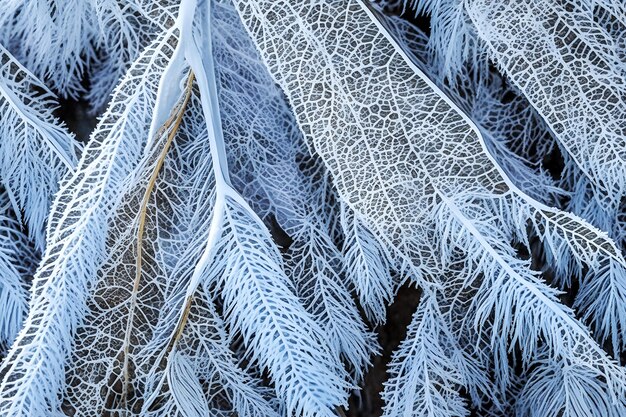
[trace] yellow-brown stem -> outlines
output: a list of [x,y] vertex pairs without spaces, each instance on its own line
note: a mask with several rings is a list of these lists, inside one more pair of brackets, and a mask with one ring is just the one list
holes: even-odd
[[183,99],[180,105],[173,110],[172,114],[159,130],[158,135],[162,135],[169,130],[169,134],[159,155],[151,175],[142,200],[139,212],[139,221],[137,233],[136,273],[132,292],[127,325],[125,335],[123,368],[122,370],[124,382],[122,393],[122,400],[125,405],[128,387],[130,383],[129,360],[130,331],[134,317],[134,311],[136,307],[138,293],[141,280],[142,270],[142,262],[143,236],[145,227],[147,208],[150,197],[155,185],[159,172],[163,165],[166,155],[181,124],[185,109],[190,98],[192,90],[194,78],[193,72],[190,72],[188,78]]

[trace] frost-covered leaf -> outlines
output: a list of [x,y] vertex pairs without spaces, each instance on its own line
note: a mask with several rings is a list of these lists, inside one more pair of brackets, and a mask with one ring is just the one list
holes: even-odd
[[[149,373],[168,344],[173,319],[166,318],[180,310],[180,295],[177,304],[169,301],[189,279],[202,250],[201,243],[205,238],[210,220],[210,202],[214,200],[210,160],[207,156],[206,131],[194,124],[193,112],[189,119],[182,119],[192,88],[188,84],[179,105],[173,111],[172,116],[141,154],[141,158],[120,185],[119,202],[111,219],[106,241],[106,256],[98,267],[96,279],[87,299],[87,314],[77,330],[71,359],[72,367],[67,373],[67,403],[74,409],[75,416],[106,412],[119,413],[141,407],[146,387],[153,383]],[[198,176],[205,180],[205,187],[193,190]]]
[[[529,1],[489,3],[472,0],[468,9],[480,36],[489,44],[491,55],[509,78],[524,94],[544,119],[558,140],[565,154],[564,186],[573,192],[568,205],[570,210],[611,234],[622,248],[625,237],[620,214],[623,209],[621,202],[624,192],[624,119],[624,96],[625,88],[623,67],[615,41],[596,21],[593,14],[594,7],[591,3]],[[626,341],[623,330],[626,316],[624,282],[626,271],[622,262],[604,261],[593,268],[588,277],[580,277],[580,288],[576,303],[585,317],[592,322],[602,340],[610,339],[616,353],[622,351]],[[563,285],[569,285],[572,276],[580,276],[580,266],[566,254],[557,253],[553,258],[558,280]],[[606,13],[613,14],[615,23],[619,24],[620,7],[610,2],[598,2]]]
[[[514,187],[487,152],[480,132],[462,112],[413,65],[361,1],[299,3],[294,1],[255,2],[236,0],[239,12],[262,53],[273,76],[286,93],[305,136],[329,167],[340,195],[388,245],[426,272],[435,274],[448,264],[453,250],[463,252],[467,282],[480,287],[473,301],[475,324],[480,328],[487,318],[496,317],[488,326],[494,349],[506,344],[504,334],[523,345],[522,361],[528,366],[540,342],[545,340],[555,358],[567,357],[591,366],[604,376],[597,379],[608,397],[617,403],[624,393],[624,370],[606,355],[572,313],[558,302],[555,291],[547,286],[530,269],[529,262],[517,258],[510,241],[526,241],[526,223],[537,216],[543,224],[554,219],[556,231],[574,230],[558,213],[534,201]],[[577,218],[567,217],[576,221],[575,229],[581,228],[606,241],[616,258],[621,258],[608,238]],[[585,236],[571,234],[568,238],[590,244]],[[600,260],[607,255],[599,251]]]
[[[565,194],[554,186],[544,173],[533,172],[527,164],[531,158],[539,158],[548,154],[555,143],[550,130],[538,116],[535,109],[514,88],[508,87],[494,74],[475,76],[476,68],[468,67],[456,71],[456,82],[449,82],[439,75],[433,63],[436,59],[436,52],[428,50],[424,36],[420,36],[419,30],[401,19],[387,17],[393,33],[411,57],[417,58],[418,63],[480,128],[488,148],[512,181],[528,194],[549,204],[556,204],[559,196]],[[547,247],[546,264],[555,271],[556,282],[563,288],[570,288],[573,278],[579,279],[580,287],[575,306],[579,308],[583,317],[593,323],[598,337],[602,341],[610,339],[616,354],[622,349],[626,340],[623,333],[626,305],[622,302],[626,295],[622,286],[626,272],[621,261],[604,261],[599,265],[595,265],[587,276],[581,276],[583,265],[572,256],[564,243],[574,239],[566,239],[555,247]],[[595,196],[597,192],[587,176],[578,168],[575,161],[566,153],[562,186],[569,191],[566,195],[570,197],[567,207],[574,212],[612,235],[621,243],[625,235],[621,230],[617,207],[607,212]],[[605,4],[599,9],[619,14],[619,6]],[[430,19],[437,20],[437,15],[433,14]],[[614,22],[619,23],[619,18],[614,18]],[[585,249],[578,252],[585,255]]]
[[[108,243],[109,257],[99,271],[100,278],[88,304],[89,312],[78,332],[76,347],[71,361],[77,367],[68,373],[67,401],[77,415],[89,415],[94,412],[123,412],[141,410],[148,415],[194,415],[206,409],[238,412],[244,415],[270,415],[273,409],[261,394],[267,391],[240,369],[228,345],[229,341],[219,317],[213,308],[211,300],[193,290],[195,274],[210,228],[213,206],[216,200],[210,146],[197,92],[189,102],[176,107],[168,128],[162,130],[151,149],[125,184],[123,201],[114,222],[114,241]],[[192,86],[188,83],[185,94],[190,96]],[[83,345],[80,341],[85,339],[91,342]],[[185,303],[191,293],[190,304]]]
[[0,410],[10,416],[49,415],[60,408],[58,396],[64,384],[64,363],[71,349],[73,335],[86,312],[86,299],[98,273],[98,268],[107,256],[107,237],[111,221],[122,196],[119,191],[139,159],[149,130],[160,78],[169,61],[177,41],[173,30],[162,35],[134,64],[117,90],[108,111],[103,117],[84,152],[77,171],[64,183],[53,204],[48,229],[48,246],[33,282],[30,310],[23,329],[9,353],[0,371],[2,378],[0,386]]
[[[428,75],[480,129],[488,149],[513,183],[530,196],[547,204],[554,204],[565,192],[556,187],[555,183],[540,167],[535,154],[546,155],[555,143],[543,121],[526,100],[510,87],[496,74],[488,73],[486,68],[473,66],[468,62],[454,70],[454,76],[452,80],[437,69],[437,50],[431,50],[428,46],[430,38],[419,29],[403,18],[378,14],[378,16],[414,63]],[[433,15],[430,20],[436,20],[437,16]]]

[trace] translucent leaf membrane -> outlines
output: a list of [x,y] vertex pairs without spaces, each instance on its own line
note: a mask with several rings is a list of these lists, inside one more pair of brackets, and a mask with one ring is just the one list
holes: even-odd
[[[625,33],[626,25],[626,7],[624,3],[618,0],[591,0],[582,2],[583,6],[588,10],[593,10],[593,18],[609,35],[612,38],[617,56],[623,63],[626,63],[626,37]],[[626,68],[622,66],[623,71]]]
[[15,338],[22,325],[27,312],[29,295],[28,289],[36,262],[37,256],[28,238],[24,233],[21,226],[12,209],[11,203],[6,192],[0,192],[0,314],[0,352],[5,352]]
[[74,138],[52,114],[57,105],[56,98],[40,81],[20,64],[4,47],[0,46],[0,120],[1,124],[0,137],[0,181],[12,203],[15,212],[23,222],[38,250],[45,249],[45,224],[53,197],[59,187],[59,183],[67,173],[74,170],[81,147]]
[[429,38],[421,30],[402,18],[380,14],[379,17],[415,65],[424,71],[451,100],[470,117],[480,130],[488,149],[513,183],[530,196],[549,205],[555,205],[559,197],[565,194],[546,173],[539,169],[541,158],[535,155],[545,155],[555,143],[551,137],[545,124],[535,113],[529,103],[515,91],[506,85],[498,75],[489,73],[486,68],[476,68],[466,63],[454,71],[454,81],[440,73],[436,67],[437,55],[428,46]]
[[162,35],[133,65],[118,88],[107,112],[103,117],[84,152],[76,172],[64,182],[53,203],[48,228],[47,247],[42,261],[33,281],[30,308],[24,328],[16,340],[0,370],[0,411],[8,416],[52,415],[60,409],[59,396],[65,381],[65,365],[77,327],[86,314],[87,297],[97,278],[98,270],[107,257],[107,236],[115,211],[121,202],[123,185],[140,159],[150,126],[160,78],[173,52],[178,39],[172,30]]
[[490,51],[499,66],[507,76],[523,93],[544,119],[576,166],[586,176],[599,209],[611,214],[618,210],[625,189],[624,122],[626,115],[624,103],[625,87],[623,69],[612,39],[593,18],[593,10],[575,2],[511,1],[492,3],[477,0],[469,2],[468,11],[481,38],[489,45]]
[[205,125],[197,109],[184,118],[183,114],[189,104],[199,104],[198,100],[185,101],[192,88],[188,86],[184,96],[170,118],[144,153],[137,167],[124,179],[121,189],[121,201],[109,223],[111,227],[106,237],[107,256],[97,270],[97,277],[87,302],[87,314],[76,333],[72,356],[67,372],[67,390],[66,401],[76,415],[137,412],[142,408],[144,396],[155,383],[153,375],[169,342],[189,279],[201,254],[211,216],[211,207],[215,198]]
[[[543,225],[550,225],[551,237],[557,240],[568,239],[568,249],[576,251],[577,243],[593,246],[596,237],[611,247],[611,257],[622,260],[613,243],[604,235],[576,217],[558,212],[541,205],[518,190],[489,156],[480,132],[458,108],[415,67],[364,5],[360,1],[298,3],[289,1],[257,2],[239,0],[234,2],[273,76],[286,93],[305,137],[318,153],[331,172],[341,198],[397,253],[410,261],[427,276],[435,276],[449,264],[452,251],[465,253],[463,272],[467,283],[478,287],[472,300],[471,315],[478,330],[485,323],[493,350],[505,351],[517,343],[523,347],[520,359],[527,367],[533,362],[540,342],[545,342],[553,358],[569,358],[594,370],[608,402],[619,412],[622,408],[624,372],[594,341],[585,327],[556,299],[556,291],[545,285],[526,261],[518,258],[510,242],[515,240],[526,242],[526,223],[533,218]],[[607,259],[605,253],[597,248],[591,255],[595,259]],[[591,240],[571,231],[586,230],[595,238]],[[574,252],[574,256],[583,259],[587,254]]]
[[[249,218],[248,210],[224,195],[216,195],[209,139],[199,99],[193,98],[187,105],[176,110],[186,112],[168,151],[162,145],[163,137],[154,143],[152,152],[146,156],[136,173],[130,177],[123,202],[118,212],[108,245],[110,255],[99,273],[100,279],[89,304],[90,312],[78,332],[77,341],[87,340],[85,346],[77,342],[72,362],[80,365],[68,371],[67,401],[75,414],[140,412],[150,415],[194,415],[208,409],[218,413],[236,412],[245,415],[272,415],[275,407],[265,398],[270,392],[240,369],[229,347],[230,341],[210,303],[193,282],[196,273],[202,274],[202,288],[210,286],[218,275],[224,279],[216,289],[216,297],[224,296],[224,307],[231,321],[231,329],[243,334],[254,360],[269,368],[276,381],[278,392],[289,401],[288,408],[312,399],[303,389],[315,386],[316,400],[323,404],[323,393],[338,391],[324,365],[330,363],[315,326],[288,287],[279,282],[285,276],[275,258],[277,253],[263,225]],[[198,270],[210,227],[217,217],[224,231],[207,270]],[[150,178],[156,178],[147,206],[143,207]],[[267,303],[258,311],[249,303],[262,297]],[[248,293],[240,283],[243,278],[253,284]],[[297,337],[289,325],[300,323]],[[161,169],[156,165],[161,158],[165,158]],[[277,314],[285,316],[282,320],[274,319]],[[317,344],[310,334],[318,334]],[[139,253],[136,249],[140,242],[143,250]]]

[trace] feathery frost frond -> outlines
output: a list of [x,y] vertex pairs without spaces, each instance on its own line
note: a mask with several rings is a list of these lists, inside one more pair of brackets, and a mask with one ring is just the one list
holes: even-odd
[[[179,2],[172,0],[162,0],[151,2],[143,2],[132,0],[71,0],[67,1],[49,0],[3,0],[0,4],[0,19],[3,29],[0,33],[1,41],[22,63],[55,91],[64,97],[76,98],[85,93],[94,110],[102,110],[114,87],[120,80],[130,65],[157,35],[172,24]],[[85,79],[90,80],[90,87],[85,87]]]
[[388,417],[402,415],[431,417],[468,416],[469,412],[464,400],[457,389],[464,384],[464,377],[451,356],[450,345],[455,343],[443,319],[444,315],[440,310],[434,296],[429,294],[422,297],[420,304],[407,331],[407,336],[394,355],[388,369],[391,376],[386,385],[382,395],[386,404],[383,416]]
[[27,237],[22,231],[22,226],[13,213],[12,206],[7,194],[3,191],[0,195],[0,334],[0,351],[4,353],[11,344],[20,329],[27,312],[28,302],[28,291],[29,281],[36,263],[36,255]]
[[329,238],[329,233],[324,231],[324,225],[318,222],[312,222],[305,225],[293,237],[294,241],[287,252],[288,272],[295,282],[298,294],[314,317],[316,321],[322,325],[323,331],[335,352],[340,353],[345,360],[350,363],[357,381],[361,380],[363,372],[370,363],[369,357],[377,351],[377,344],[373,335],[369,333],[361,318],[342,275],[342,255]]
[[369,320],[377,324],[384,323],[386,315],[386,305],[390,302],[394,292],[394,282],[391,274],[392,264],[391,255],[357,216],[347,207],[345,203],[341,202],[341,223],[345,238],[344,245],[344,273],[353,284],[359,297],[360,305],[364,308]]
[[96,56],[89,64],[89,74],[90,84],[85,96],[90,103],[93,111],[103,109],[113,89],[122,78],[132,63],[139,55],[157,36],[173,24],[179,2],[172,0],[160,0],[142,4],[138,1],[96,0],[91,0],[93,12],[97,18],[97,31],[98,29]]
[[[615,417],[623,416],[626,410],[622,405],[616,407],[606,396],[601,382],[602,376],[584,363],[573,363],[564,358],[560,362],[550,358],[544,358],[537,361],[533,370],[518,396],[518,401],[514,404],[515,415],[522,417],[545,416],[582,417],[596,415],[600,416]],[[578,396],[579,391],[588,393],[584,396]]]
[[626,272],[622,264],[612,259],[607,262],[603,262],[599,267],[592,270],[580,280],[580,287],[575,299],[574,308],[582,312],[585,320],[592,323],[598,338],[603,341],[610,340],[616,357],[626,348],[626,283],[624,278]]
[[285,401],[288,413],[294,412],[299,415],[335,415],[330,405],[344,405],[341,393],[347,386],[336,376],[344,374],[333,363],[333,355],[330,350],[323,349],[323,333],[303,308],[297,308],[299,301],[280,266],[280,255],[270,240],[270,236],[259,227],[260,223],[251,218],[249,212],[237,203],[227,201],[225,213],[225,247],[220,250],[230,254],[224,261],[224,275],[220,280],[227,314],[232,327],[241,332],[253,358],[269,369],[272,373],[277,392]]
[[478,71],[486,69],[487,62],[484,58],[486,53],[485,46],[478,37],[475,29],[465,9],[465,0],[404,0],[404,12],[408,14],[410,10],[417,15],[430,15],[430,35],[426,46],[432,57],[432,68],[437,77],[444,79],[454,84],[460,71],[468,65]]
[[0,5],[0,42],[8,48],[22,64],[63,96],[77,97],[83,89],[81,82],[89,61],[95,56],[94,43],[98,35],[96,18],[91,1],[81,0],[69,0],[61,2],[56,0],[1,0]]
[[14,210],[18,216],[24,215],[24,223],[29,232],[29,237],[35,242],[37,249],[43,251],[45,244],[45,225],[52,199],[65,175],[76,167],[80,146],[52,114],[57,105],[53,95],[44,85],[19,63],[15,59],[7,50],[0,46],[0,108],[2,127],[0,131],[0,180],[14,206]]
[[[595,383],[602,387],[603,395],[612,406],[614,411],[622,410],[624,406],[617,397],[623,390],[623,369],[609,359],[604,352],[591,338],[588,331],[576,320],[569,309],[559,304],[556,291],[542,283],[536,273],[530,271],[528,262],[516,259],[514,251],[501,242],[509,241],[501,228],[489,220],[473,221],[472,217],[485,209],[474,202],[461,205],[448,200],[447,204],[442,206],[440,216],[447,219],[451,215],[455,220],[441,231],[446,238],[443,242],[454,242],[468,254],[465,269],[467,283],[480,280],[480,287],[473,297],[472,306],[466,319],[479,329],[484,327],[491,328],[491,343],[493,351],[506,351],[509,344],[520,347],[522,365],[531,366],[543,342],[550,355],[564,366],[568,363],[586,367],[596,375]],[[470,207],[471,218],[461,211],[460,206]],[[584,398],[588,394],[583,389],[574,395]],[[584,380],[574,384],[584,385]],[[500,337],[508,334],[507,340]],[[512,217],[510,221],[521,221]]]

